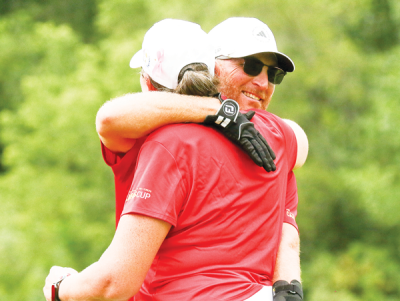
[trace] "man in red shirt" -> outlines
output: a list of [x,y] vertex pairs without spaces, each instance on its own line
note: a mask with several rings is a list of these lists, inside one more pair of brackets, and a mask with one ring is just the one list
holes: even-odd
[[[219,89],[223,94],[238,101],[241,109],[256,109],[266,110],[269,104],[275,89],[275,84],[271,83],[270,77],[275,75],[277,79],[283,72],[269,72],[275,67],[281,68],[285,72],[290,72],[294,70],[294,64],[287,56],[277,51],[275,40],[269,28],[259,20],[252,18],[230,18],[215,27],[209,34],[214,40],[217,50],[216,72],[219,76],[221,82]],[[190,122],[201,123],[207,115],[215,112],[220,104],[213,99],[186,97],[175,95],[156,94],[143,94],[127,95],[105,104],[98,114],[99,132],[103,142],[112,150],[124,152],[128,149],[134,148],[136,139],[140,138],[158,128],[168,124],[175,123]],[[285,280],[289,282],[293,279],[300,279],[299,242],[299,235],[296,227],[290,223],[290,219],[295,217],[296,213],[288,207],[286,211],[287,217],[282,226],[282,237],[273,277],[274,283],[280,280]],[[294,122],[285,120],[292,128],[296,134],[298,142],[298,155],[296,167],[300,167],[305,161],[308,150],[307,137],[301,128]],[[297,191],[294,174],[290,173],[288,183],[287,200],[297,199]],[[108,161],[114,169],[126,168],[126,164]],[[108,125],[102,124],[102,120],[111,120]],[[103,154],[107,157],[106,149],[103,145]],[[134,152],[128,152],[125,156],[131,156]],[[122,213],[122,205],[118,211],[117,203],[117,211]]]

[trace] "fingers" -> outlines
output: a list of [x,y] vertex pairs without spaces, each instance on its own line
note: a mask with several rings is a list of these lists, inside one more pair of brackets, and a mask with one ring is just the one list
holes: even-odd
[[268,151],[266,150],[268,149],[261,145],[263,145],[261,141],[260,142],[255,139],[250,139],[244,138],[240,140],[240,144],[241,144],[243,148],[254,162],[259,166],[264,168],[267,172],[274,171],[276,170],[276,167]]
[[276,166],[273,160],[276,158],[275,154],[265,139],[252,127],[248,127],[243,130],[243,134],[241,140],[240,138],[240,143],[244,149],[252,159],[258,166],[262,166],[267,172],[276,171]]
[[65,267],[64,269],[64,273],[67,274],[73,275],[78,273],[79,272],[74,269],[69,267]]
[[260,158],[262,159],[263,165],[262,165],[267,172],[274,171],[276,170],[276,167],[270,154],[268,150],[268,148],[266,148],[263,142],[264,141],[258,140],[255,138],[256,139],[252,139],[252,143],[254,146]]
[[254,162],[256,164],[261,167],[262,165],[263,167],[263,162],[261,158],[256,151],[253,145],[248,139],[245,138],[240,140],[240,143],[243,148],[250,157]]
[[55,266],[51,267],[50,271],[47,277],[46,278],[46,284],[47,282],[51,284],[59,280],[65,276],[73,275],[79,273],[75,270],[67,267],[66,267]]
[[262,158],[264,163],[264,167],[268,172],[277,170],[276,169],[276,166],[274,161],[276,158],[276,156],[274,152],[262,135],[258,134],[258,141],[260,145],[260,149],[265,149],[266,151],[264,152],[263,150],[263,156],[260,157]]
[[45,287],[44,285],[43,290],[46,300],[49,300],[48,301],[52,300],[52,293],[51,295],[52,288],[52,284],[58,281],[64,277],[65,276],[73,275],[78,273],[76,270],[68,267],[53,266],[50,270],[48,275],[46,278],[45,283]]
[[254,147],[255,151],[257,152],[257,156],[262,160],[262,165],[266,171],[270,172],[272,170],[272,166],[269,163],[268,156],[269,158],[269,152],[268,154],[265,152],[263,147],[257,139],[251,139],[251,143]]
[[61,274],[64,270],[64,268],[60,266],[52,266],[50,269],[50,273],[56,273]]
[[261,134],[258,134],[258,137],[264,145],[268,150],[269,153],[272,159],[275,160],[276,158],[276,156],[274,152],[265,139]]
[[50,301],[52,296],[51,295],[51,289],[52,283],[48,282],[46,277],[45,287],[44,285],[43,290],[43,292],[45,297],[47,301]]

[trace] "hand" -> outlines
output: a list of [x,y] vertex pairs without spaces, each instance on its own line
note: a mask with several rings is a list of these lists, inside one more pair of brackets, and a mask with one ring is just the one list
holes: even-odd
[[45,285],[43,289],[44,295],[47,301],[52,301],[52,285],[56,282],[63,278],[65,276],[73,275],[78,273],[77,271],[71,268],[65,268],[57,266],[53,266],[50,270],[50,271],[45,281]]
[[296,280],[292,280],[290,284],[287,281],[281,280],[274,282],[273,289],[273,301],[298,301],[303,300],[303,295],[302,286],[300,282]]
[[230,140],[240,145],[257,165],[263,167],[268,172],[277,170],[275,164],[273,161],[276,157],[273,151],[267,142],[250,121],[256,112],[250,111],[245,114],[239,113],[239,106],[237,102],[231,99],[227,99],[223,101],[221,106],[216,115],[208,115],[203,123],[210,124],[220,131]]

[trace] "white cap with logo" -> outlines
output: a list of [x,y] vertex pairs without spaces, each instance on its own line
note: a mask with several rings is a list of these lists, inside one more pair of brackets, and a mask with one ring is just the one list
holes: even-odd
[[294,71],[295,67],[293,61],[286,55],[278,51],[275,39],[273,33],[267,25],[258,19],[254,18],[240,17],[232,17],[222,22],[213,28],[209,33],[211,39],[215,49],[215,57],[228,58],[236,58],[245,57],[254,54],[266,52],[274,53],[277,57],[278,61],[278,66],[285,71],[290,72]]
[[178,84],[178,76],[182,68],[191,63],[202,63],[206,64],[210,73],[214,76],[215,61],[214,52],[215,52],[209,37],[201,28],[198,24],[186,21],[173,19],[165,19],[153,25],[146,33],[142,45],[142,49],[133,56],[130,62],[130,68],[137,68],[142,67],[144,71],[156,82],[170,89],[175,89]]

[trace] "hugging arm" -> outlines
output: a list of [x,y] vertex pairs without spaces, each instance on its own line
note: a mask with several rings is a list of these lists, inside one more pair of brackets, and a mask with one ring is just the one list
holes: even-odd
[[273,301],[292,301],[303,300],[303,293],[300,276],[300,249],[299,247],[300,243],[298,231],[293,225],[287,223],[283,223],[281,243],[279,249],[274,274],[273,283]]
[[280,280],[284,280],[289,282],[295,279],[296,280],[300,281],[301,272],[300,269],[300,243],[299,234],[296,228],[292,225],[288,223],[283,223],[282,232],[282,236],[275,267],[273,282]]
[[[136,294],[139,290],[152,263],[158,250],[165,238],[171,226],[171,225],[161,220],[140,215],[130,214],[122,216],[113,240],[108,248],[104,253],[99,260],[79,273],[74,272],[71,276],[65,278],[60,285],[59,290],[59,299],[65,301],[80,301],[101,300],[124,301]],[[43,290],[47,301],[51,301],[51,288],[53,283],[60,279],[62,275],[62,268],[59,267],[51,269],[44,286]]]
[[134,144],[136,139],[143,137],[155,130],[165,125],[176,123],[186,123],[188,122],[199,123],[203,122],[206,116],[210,114],[215,114],[220,105],[219,99],[213,98],[181,95],[173,93],[161,92],[154,92],[147,92],[128,94],[114,99],[105,103],[99,110],[96,117],[96,128],[100,138],[104,145],[112,151],[126,153]]
[[[300,243],[299,232],[293,224],[288,222],[284,222],[282,228],[282,233],[281,240],[277,256],[273,280],[274,286],[273,285],[274,300],[303,300],[303,295],[301,283],[300,252]],[[297,155],[294,169],[299,168],[305,163],[308,153],[308,140],[306,135],[302,128],[296,123],[290,120],[283,120],[290,126],[296,136],[297,148]],[[293,171],[288,175],[288,188],[286,198],[286,209],[290,212],[294,212],[297,216],[297,208],[298,200],[296,180]]]
[[[237,110],[238,116],[229,126],[218,126],[214,121],[221,115],[222,107],[219,99],[215,98],[183,95],[172,93],[152,91],[125,95],[105,103],[98,112],[96,118],[96,129],[103,144],[111,151],[125,153],[133,147],[136,139],[140,138],[165,125],[177,123],[202,123],[206,121],[206,117],[213,119],[209,124],[213,124],[215,129],[221,132],[232,141],[238,144],[252,159],[257,165],[262,166],[268,171],[275,170],[275,155],[265,139],[261,135],[250,121],[252,114],[242,114]],[[238,107],[237,102],[233,101]]]

